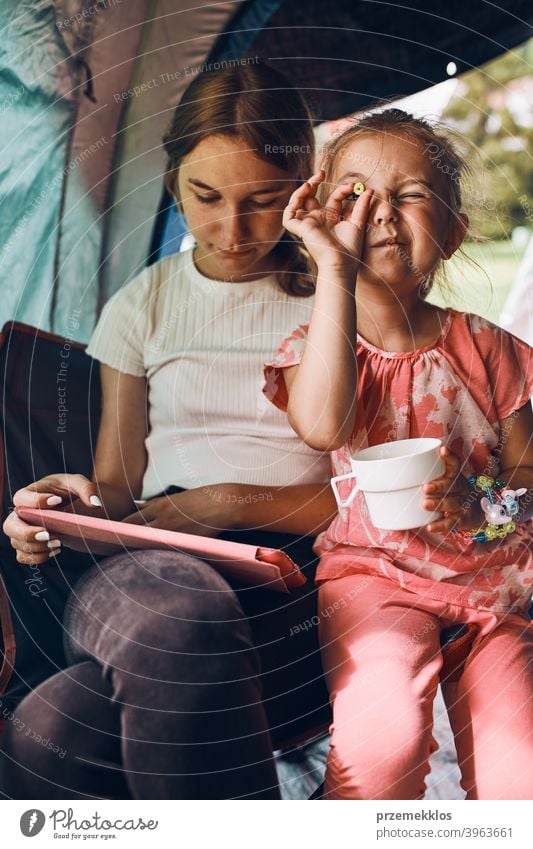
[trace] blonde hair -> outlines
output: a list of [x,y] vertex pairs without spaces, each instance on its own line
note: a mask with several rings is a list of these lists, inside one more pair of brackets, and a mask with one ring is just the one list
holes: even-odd
[[[223,135],[244,140],[257,156],[287,172],[295,180],[295,186],[306,179],[313,170],[314,160],[314,140],[311,114],[302,96],[281,73],[258,61],[254,64],[224,66],[221,70],[201,72],[189,86],[175,112],[170,128],[163,140],[169,159],[165,180],[166,187],[179,203],[177,192],[177,177],[181,161],[203,139],[211,135]],[[278,266],[277,278],[280,288],[291,295],[308,297],[314,293],[315,287],[308,256],[297,239],[285,232],[280,241],[272,251]]]
[[[360,136],[370,134],[399,136],[413,140],[420,144],[438,174],[440,187],[439,197],[446,206],[451,216],[457,217],[464,212],[464,204],[465,184],[470,184],[472,177],[471,167],[466,155],[461,149],[463,140],[461,136],[444,126],[416,117],[398,108],[389,108],[382,111],[365,114],[354,119],[353,124],[336,136],[324,146],[322,166],[326,173],[323,191],[325,195],[331,185],[335,166],[347,146]],[[430,278],[421,282],[421,297],[426,297],[436,280],[442,288],[448,287],[444,262],[440,261]]]

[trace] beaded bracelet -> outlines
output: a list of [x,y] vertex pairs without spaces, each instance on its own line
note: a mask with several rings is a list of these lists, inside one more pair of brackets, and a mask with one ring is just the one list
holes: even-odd
[[494,479],[488,476],[483,475],[477,477],[472,475],[468,479],[469,483],[477,490],[485,494],[480,503],[488,523],[485,527],[472,530],[465,530],[453,529],[453,533],[460,537],[467,545],[475,542],[486,543],[498,539],[502,539],[517,529],[512,517],[517,515],[519,509],[518,498],[527,492],[526,487],[515,490],[508,488],[502,479]]

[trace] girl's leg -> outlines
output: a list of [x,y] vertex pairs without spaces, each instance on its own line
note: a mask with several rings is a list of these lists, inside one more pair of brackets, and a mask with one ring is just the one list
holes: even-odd
[[[258,662],[247,622],[233,591],[214,569],[195,558],[171,552],[140,551],[107,559],[82,580],[65,619],[71,651],[77,663],[88,660],[98,666],[102,688],[105,684],[120,715],[121,759],[129,794],[134,798],[280,798],[261,698]],[[40,724],[40,701],[30,709],[21,703],[27,720],[43,737],[51,723],[49,713]],[[86,765],[92,774],[92,783],[82,778],[74,793],[92,785],[98,795],[99,773],[111,767],[97,761]],[[68,705],[79,697],[69,688],[63,688],[66,704],[52,705],[58,715],[69,712]],[[31,769],[25,747],[25,765]],[[76,681],[78,691],[85,685]],[[30,698],[40,695],[39,688]]]
[[433,706],[441,663],[439,640],[440,629],[437,614],[443,606],[430,601],[423,603],[424,610],[413,606],[419,599],[386,579],[361,575],[342,578],[325,583],[320,587],[319,608],[321,612],[320,636],[324,669],[333,707],[333,720],[324,794],[325,799],[414,799],[423,798],[430,754],[437,746],[432,736]]
[[51,677],[25,698],[17,710],[15,721],[8,724],[1,741],[0,762],[0,796],[16,799],[92,798],[130,799],[131,795],[121,765],[120,724],[120,709],[111,700],[113,694],[110,686],[102,676],[100,667],[92,661],[85,661]]
[[462,773],[462,785],[469,799],[533,799],[533,625],[518,616],[508,616],[494,631],[482,638],[474,647],[459,682],[443,687]]

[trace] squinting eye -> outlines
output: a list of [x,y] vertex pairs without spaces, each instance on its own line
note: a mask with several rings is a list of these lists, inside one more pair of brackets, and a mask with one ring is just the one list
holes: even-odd
[[403,194],[398,197],[398,200],[427,198],[427,196],[421,193],[409,193],[407,194]]

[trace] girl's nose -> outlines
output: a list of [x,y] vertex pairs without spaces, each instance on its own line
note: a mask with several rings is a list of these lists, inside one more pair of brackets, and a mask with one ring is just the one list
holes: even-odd
[[373,200],[372,218],[373,218],[375,224],[383,224],[397,219],[397,211],[390,197],[380,196],[374,193]]
[[246,216],[241,212],[235,211],[228,214],[222,223],[222,228],[224,236],[224,240],[226,249],[230,249],[234,246],[238,245],[245,240],[247,228],[246,221]]

